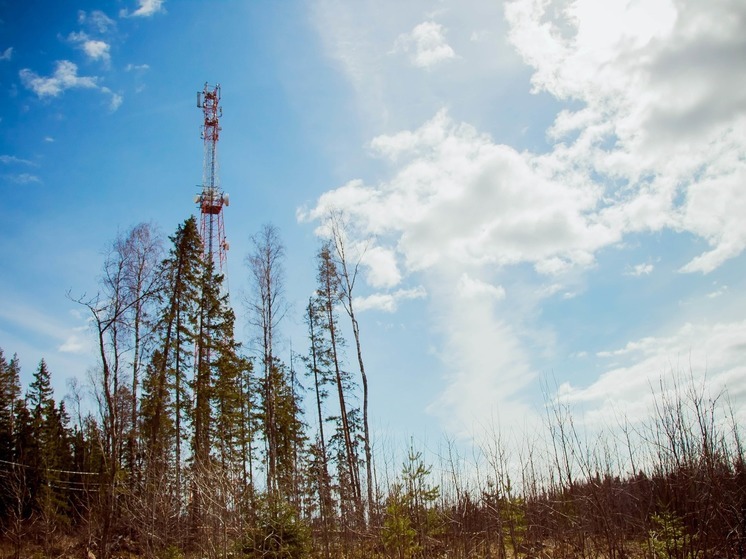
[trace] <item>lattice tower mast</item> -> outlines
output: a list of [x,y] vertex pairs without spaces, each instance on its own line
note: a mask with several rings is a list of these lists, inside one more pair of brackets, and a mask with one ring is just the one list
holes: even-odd
[[229,196],[221,190],[219,179],[217,152],[217,145],[221,128],[218,121],[222,115],[222,109],[219,105],[221,96],[221,89],[219,84],[212,87],[205,83],[203,91],[197,93],[197,106],[203,110],[204,120],[201,137],[204,141],[203,175],[201,192],[194,198],[200,210],[200,232],[203,243],[204,257],[205,261],[213,261],[216,273],[224,273],[226,261],[226,253],[229,247],[225,236],[223,216],[223,207],[229,205]]

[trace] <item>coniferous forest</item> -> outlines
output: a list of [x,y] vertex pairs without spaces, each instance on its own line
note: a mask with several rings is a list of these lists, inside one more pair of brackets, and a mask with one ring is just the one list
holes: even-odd
[[[284,249],[279,230],[267,224],[252,238],[252,249],[246,260],[249,289],[244,302],[253,341],[251,350],[235,341],[236,320],[220,275],[205,259],[195,218],[186,219],[166,241],[148,224],[139,224],[110,242],[95,296],[68,294],[90,317],[97,361],[88,383],[73,385],[68,397],[55,399],[48,364],[22,364],[9,347],[0,353],[0,557],[164,558],[357,558],[674,559],[744,558],[746,542],[746,464],[737,421],[726,394],[712,395],[686,381],[657,387],[654,414],[642,423],[623,423],[612,432],[590,436],[576,426],[571,409],[559,401],[547,401],[544,429],[515,442],[494,431],[467,457],[452,440],[443,442],[434,453],[412,443],[405,449],[387,449],[372,438],[367,382],[375,382],[375,371],[365,369],[365,339],[353,307],[358,262],[350,260],[343,220],[332,215],[328,239],[320,243],[315,259],[317,286],[302,310],[308,336],[289,360],[279,342],[288,305],[284,297]],[[21,366],[35,370],[29,386],[21,386]]]

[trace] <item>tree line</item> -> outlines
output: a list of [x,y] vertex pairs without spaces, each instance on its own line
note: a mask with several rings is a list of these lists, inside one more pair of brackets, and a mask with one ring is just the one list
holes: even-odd
[[[235,317],[221,275],[205,257],[195,218],[185,220],[166,243],[149,224],[138,224],[113,240],[104,262],[95,296],[70,296],[89,312],[98,362],[89,377],[94,406],[87,412],[80,385],[73,385],[72,397],[55,402],[48,365],[41,360],[24,394],[19,358],[0,355],[0,552],[12,556],[75,556],[89,552],[98,557],[389,557],[401,559],[433,557],[537,558],[541,557],[625,559],[631,557],[690,559],[743,556],[746,539],[746,471],[736,415],[723,413],[722,399],[707,399],[701,390],[662,390],[650,423],[623,427],[624,445],[610,436],[587,442],[577,429],[569,409],[554,401],[547,408],[546,433],[521,445],[504,444],[498,432],[487,438],[478,459],[469,464],[450,443],[430,460],[413,442],[397,467],[374,456],[368,414],[368,385],[354,294],[360,261],[350,244],[343,216],[330,214],[327,233],[316,254],[316,288],[304,308],[307,349],[284,360],[280,328],[289,308],[284,294],[284,247],[277,228],[265,224],[253,238],[247,263],[250,287],[244,303],[254,337],[251,353],[235,339]],[[349,364],[344,348],[352,345],[355,359]]]

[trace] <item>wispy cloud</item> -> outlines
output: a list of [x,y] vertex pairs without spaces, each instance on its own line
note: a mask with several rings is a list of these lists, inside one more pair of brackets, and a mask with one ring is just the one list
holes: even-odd
[[68,89],[79,88],[97,88],[97,77],[83,76],[78,76],[78,70],[77,65],[70,61],[66,60],[56,61],[56,67],[52,76],[46,77],[40,76],[29,69],[22,69],[19,73],[22,82],[26,88],[34,92],[39,98],[52,97],[56,97]]
[[0,319],[12,324],[26,332],[32,335],[48,339],[60,353],[89,354],[92,348],[90,340],[85,334],[89,327],[89,320],[85,318],[78,318],[75,325],[61,322],[51,316],[47,315],[35,308],[16,303],[8,303],[0,306]]
[[723,285],[717,289],[707,294],[707,297],[711,299],[717,298],[722,296],[728,292],[728,287],[727,285]]
[[0,163],[7,165],[15,164],[31,166],[36,166],[36,164],[32,161],[5,154],[0,155]]
[[110,18],[103,12],[99,10],[94,10],[89,13],[82,10],[78,12],[78,22],[82,25],[87,25],[91,30],[101,34],[105,34],[116,27],[116,22]]
[[126,9],[122,9],[119,13],[120,17],[149,17],[159,13],[165,12],[165,8],[162,6],[165,4],[165,0],[138,0],[138,8],[132,12],[130,12]]
[[32,174],[26,173],[21,173],[19,174],[9,174],[3,175],[7,180],[16,184],[23,184],[42,183],[41,179],[37,176]]
[[622,411],[627,417],[642,421],[650,411],[653,400],[661,388],[660,379],[678,379],[690,377],[698,386],[702,386],[705,380],[714,394],[731,386],[734,391],[730,394],[737,397],[735,403],[742,407],[745,394],[741,387],[746,386],[746,368],[743,364],[746,357],[746,345],[743,340],[746,323],[738,321],[694,324],[686,323],[666,335],[629,342],[624,348],[601,353],[598,355],[624,358],[624,363],[606,371],[596,380],[585,387],[577,387],[567,383],[560,387],[558,395],[565,402],[584,406],[585,420],[590,423],[614,425],[614,415]]
[[7,47],[0,55],[0,61],[10,61],[12,58],[13,51],[13,47]]
[[123,101],[122,95],[116,93],[106,87],[102,87],[101,90],[104,93],[110,95],[110,99],[109,108],[111,112],[116,111],[121,105]]
[[445,40],[445,29],[441,24],[431,21],[426,21],[416,26],[412,31],[400,35],[395,42],[393,52],[404,52],[409,54],[411,63],[415,66],[429,70],[445,61],[456,58],[456,54],[451,46]]
[[125,71],[129,72],[136,71],[144,71],[149,70],[150,66],[147,64],[138,64],[140,65],[132,64],[130,63],[125,66]]

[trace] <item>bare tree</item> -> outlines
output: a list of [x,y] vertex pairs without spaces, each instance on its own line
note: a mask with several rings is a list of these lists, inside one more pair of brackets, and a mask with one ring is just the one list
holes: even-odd
[[271,492],[277,491],[277,428],[275,419],[276,411],[276,395],[274,390],[273,373],[276,367],[275,345],[278,327],[287,311],[284,289],[284,274],[283,263],[285,255],[285,248],[281,241],[278,228],[271,224],[266,224],[251,239],[254,248],[245,260],[251,275],[251,293],[247,300],[250,325],[257,329],[262,354],[261,361],[264,420],[265,447],[267,463],[267,489]]
[[372,517],[374,513],[374,501],[371,448],[368,409],[369,397],[368,382],[362,354],[359,323],[356,318],[353,301],[353,294],[359,271],[361,262],[368,244],[352,258],[348,255],[347,242],[349,226],[341,213],[332,211],[328,217],[332,241],[335,251],[336,270],[342,292],[341,301],[351,322],[363,391],[363,441],[365,456],[368,514]]
[[[128,408],[121,401],[127,394],[123,384],[123,375],[126,355],[134,349],[133,366],[134,394],[141,356],[141,333],[144,310],[149,301],[153,300],[160,288],[155,269],[157,265],[158,243],[148,225],[137,225],[125,236],[119,236],[113,243],[105,260],[100,281],[101,291],[91,298],[81,297],[74,300],[87,308],[91,314],[96,335],[100,374],[96,383],[96,389],[104,431],[104,454],[106,469],[106,492],[102,497],[105,512],[102,521],[102,548],[106,557],[112,525],[116,518],[115,486],[119,480],[117,473],[121,470],[124,446],[124,428],[129,419],[122,417],[122,411]],[[132,342],[128,335],[132,333],[136,341]],[[136,404],[130,414],[135,414]]]

